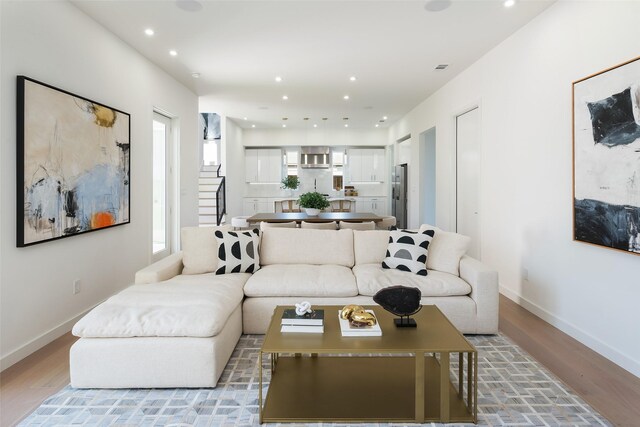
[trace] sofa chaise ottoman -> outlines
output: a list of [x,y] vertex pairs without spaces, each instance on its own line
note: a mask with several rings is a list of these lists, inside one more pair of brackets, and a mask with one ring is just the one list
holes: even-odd
[[133,285],[96,307],[73,327],[73,334],[81,338],[70,349],[70,374],[72,386],[82,388],[151,388],[174,387],[215,387],[220,376],[236,345],[242,332],[241,304],[244,284],[250,275],[245,273],[216,276],[210,273],[195,276],[179,275],[160,283]]

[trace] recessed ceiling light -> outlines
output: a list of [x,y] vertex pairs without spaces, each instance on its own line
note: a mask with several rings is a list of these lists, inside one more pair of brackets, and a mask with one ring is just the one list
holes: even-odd
[[276,82],[280,82],[282,81],[282,77],[278,76],[276,76],[275,79]]
[[504,6],[507,7],[511,7],[515,5],[515,0],[507,0],[505,1],[504,2]]
[[246,121],[247,119],[247,117],[245,117],[242,119]]
[[376,129],[378,126],[379,128],[379,124],[375,124]]
[[388,117],[387,116],[383,116],[382,120],[383,118],[383,120],[387,120]]
[[287,95],[283,95],[282,98],[284,100],[288,100],[289,99]]
[[349,95],[344,95],[343,98],[345,100],[349,100],[350,96],[349,98]]
[[347,128],[350,126],[347,124],[345,124],[344,127]]
[[357,80],[356,76],[352,76],[348,79],[351,81],[352,81],[352,82]]
[[199,1],[195,0],[176,0],[176,6],[180,9],[189,12],[198,12],[202,10],[203,6]]
[[254,124],[252,124],[251,127],[254,128],[257,126]]
[[283,124],[282,127],[285,128],[288,126],[285,124]]
[[319,126],[316,124],[314,124],[313,127],[316,128]]
[[192,77],[196,79],[200,78],[201,74],[200,76],[200,73],[194,72],[193,74],[192,72]]
[[169,53],[172,56],[177,56],[177,51],[175,50],[170,50]]
[[154,30],[150,28],[148,28],[144,30],[144,33],[148,36],[153,36],[154,34]]
[[450,7],[452,3],[451,0],[431,0],[427,1],[424,7],[427,11],[434,12],[439,12],[444,10]]

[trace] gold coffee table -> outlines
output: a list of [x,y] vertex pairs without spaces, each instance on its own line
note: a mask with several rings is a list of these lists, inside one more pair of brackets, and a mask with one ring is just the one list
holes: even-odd
[[[417,322],[417,328],[397,328],[393,323],[394,316],[378,306],[364,306],[374,310],[383,332],[382,337],[341,337],[337,315],[342,306],[313,306],[325,310],[324,334],[280,333],[280,323],[283,310],[290,307],[277,306],[259,354],[260,385],[259,392],[260,422],[359,422],[385,421],[422,423],[426,421],[453,422],[477,422],[477,351],[451,323],[436,306],[428,305],[414,316]],[[271,367],[271,378],[267,394],[263,401],[263,376],[262,367],[264,355],[270,355]],[[450,353],[458,353],[458,380],[456,385],[450,378]],[[463,379],[465,360],[467,372],[466,391]]]

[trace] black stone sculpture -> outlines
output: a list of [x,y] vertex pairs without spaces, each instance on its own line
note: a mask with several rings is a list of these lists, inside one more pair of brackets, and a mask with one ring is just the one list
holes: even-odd
[[373,297],[374,301],[388,311],[395,315],[401,317],[393,320],[397,327],[417,327],[416,320],[409,317],[419,311],[423,307],[420,303],[421,299],[421,291],[417,288],[398,285],[385,288],[377,292]]

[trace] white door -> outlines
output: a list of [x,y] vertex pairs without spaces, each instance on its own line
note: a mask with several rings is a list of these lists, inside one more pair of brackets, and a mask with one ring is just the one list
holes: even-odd
[[456,211],[457,215],[456,222],[456,232],[471,237],[470,247],[467,253],[476,259],[480,259],[480,204],[479,196],[480,184],[480,118],[478,107],[456,117]]
[[171,249],[170,232],[171,220],[170,197],[171,180],[170,153],[171,119],[158,113],[154,113],[153,124],[153,161],[152,220],[152,256],[153,260],[158,260],[170,254]]

